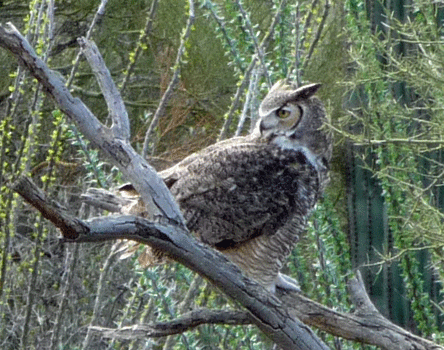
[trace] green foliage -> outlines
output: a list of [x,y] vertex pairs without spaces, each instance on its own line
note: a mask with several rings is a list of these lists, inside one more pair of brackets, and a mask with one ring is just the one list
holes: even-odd
[[[442,51],[439,44],[441,29],[438,19],[438,7],[418,1],[413,7],[404,9],[410,17],[401,17],[401,12],[386,12],[385,25],[367,20],[364,9],[351,0],[348,20],[350,37],[352,44],[350,52],[354,63],[350,81],[350,106],[354,107],[338,126],[338,132],[360,146],[355,148],[356,154],[362,158],[366,167],[377,179],[376,188],[380,187],[382,191],[384,212],[387,216],[386,237],[384,252],[369,263],[379,265],[379,271],[400,266],[405,292],[416,328],[425,335],[437,337],[440,320],[435,304],[442,296],[434,294],[435,302],[430,299],[431,291],[441,290],[442,277],[437,286],[429,286],[428,277],[438,272],[434,266],[442,261],[442,205],[437,199],[441,194],[440,184],[443,168],[441,154],[442,140],[442,89],[437,87],[435,79],[439,79]],[[399,306],[394,302],[388,306],[391,311]],[[404,324],[411,321],[397,319]]]
[[[431,269],[441,284],[444,278],[443,228],[442,149],[444,94],[442,88],[444,55],[441,37],[442,8],[427,1],[414,1],[409,10],[409,20],[395,16],[400,10],[386,12],[387,24],[376,23],[364,1],[286,1],[238,0],[202,0],[196,3],[196,18],[180,64],[180,81],[156,128],[156,156],[173,162],[215,141],[224,125],[226,138],[237,132],[244,133],[253,122],[258,103],[272,81],[288,76],[299,82],[323,82],[321,96],[326,102],[337,142],[331,187],[314,213],[307,232],[291,257],[285,271],[297,277],[305,294],[332,308],[346,312],[352,310],[345,282],[356,265],[369,263],[370,289],[376,290],[378,281],[401,271],[400,291],[408,302],[401,305],[414,331],[441,340],[439,304],[441,285],[427,279]],[[83,206],[78,197],[89,187],[113,187],[126,180],[79,134],[67,118],[43,95],[37,83],[2,51],[0,55],[0,123],[0,343],[4,349],[36,348],[41,341],[49,349],[83,349],[87,345],[95,349],[268,349],[273,347],[254,326],[202,326],[178,336],[140,341],[119,341],[86,334],[89,324],[111,327],[171,320],[196,307],[235,309],[233,302],[179,264],[170,264],[147,270],[139,268],[135,259],[117,260],[115,250],[108,245],[64,246],[53,228],[7,188],[7,182],[26,172],[74,215],[84,217],[101,215]],[[188,0],[159,0],[148,26],[152,2],[110,0],[103,15],[91,32],[125,100],[131,124],[133,146],[140,150],[152,116],[174,73],[175,59],[188,16]],[[87,63],[81,59],[78,68],[73,67],[78,51],[75,38],[87,34],[100,1],[58,1],[53,24],[47,1],[7,1],[0,4],[0,22],[11,21],[27,34],[37,51],[64,77],[74,76],[70,87],[104,123],[109,123],[108,111]],[[350,240],[353,217],[346,178],[351,156],[345,149],[350,144],[363,165],[354,172],[367,175],[375,197],[382,194],[380,216],[387,215],[386,230],[377,242],[369,238],[368,261],[354,261],[356,241]],[[321,334],[333,349],[362,349],[362,346]],[[368,231],[375,231],[375,222],[368,224]],[[49,33],[50,24],[55,30],[53,40]],[[344,96],[349,112],[343,112]]]
[[[237,307],[209,285],[204,287],[191,272],[179,265],[168,265],[151,270],[134,269],[133,261],[117,261],[109,245],[99,246],[65,247],[59,243],[54,229],[27,207],[6,187],[1,193],[1,247],[2,257],[0,306],[2,317],[0,331],[3,349],[35,347],[34,339],[43,340],[48,348],[82,348],[85,344],[98,349],[104,346],[99,338],[88,338],[84,329],[92,319],[102,325],[126,325],[172,319],[192,307],[224,308]],[[171,160],[177,160],[215,140],[237,87],[251,78],[246,71],[253,61],[258,47],[267,35],[276,13],[280,17],[273,34],[264,47],[256,75],[258,89],[252,92],[250,111],[266,89],[268,76],[272,81],[290,74],[305,77],[311,70],[303,59],[307,49],[314,47],[313,60],[321,58],[320,49],[322,42],[312,46],[322,12],[323,0],[314,9],[310,1],[291,2],[281,8],[279,2],[247,1],[201,1],[196,8],[196,20],[182,60],[179,85],[156,129],[158,137],[157,154]],[[3,94],[12,96],[2,116],[0,185],[4,188],[5,181],[27,172],[44,188],[75,215],[87,216],[78,198],[87,187],[110,187],[121,181],[121,175],[103,161],[101,157],[39,90],[38,85],[31,79],[1,52],[0,63],[6,74],[1,78],[9,86]],[[130,117],[134,146],[139,150],[150,119],[145,117],[154,111],[172,76],[176,54],[187,17],[187,1],[161,0],[153,13],[151,30],[146,26],[151,4],[144,1],[119,2],[109,0],[105,15],[91,32],[117,84],[124,87],[123,93]],[[86,35],[100,1],[58,1],[54,24],[50,23],[47,3],[37,0],[32,2],[7,3],[8,9],[20,4],[22,23],[14,23],[27,33],[39,53],[50,58],[50,66],[67,78],[73,73],[72,89],[102,121],[107,122],[107,111],[96,82],[85,62],[81,61],[77,69],[73,67],[78,51],[75,40],[78,36]],[[108,341],[109,348],[189,348],[202,349],[215,346],[225,349],[241,348],[256,349],[270,348],[271,344],[254,327],[203,326],[192,332],[166,339],[129,342]],[[233,132],[244,95],[241,90],[229,130]],[[187,305],[181,305],[190,285],[196,283],[196,290]],[[294,38],[295,22],[306,44],[301,46]],[[310,267],[302,279],[311,280],[320,272]],[[9,11],[1,13],[2,23],[15,18],[7,18]],[[50,41],[49,24],[55,28],[54,40]],[[309,25],[304,24],[309,16],[313,19]],[[335,248],[328,244],[329,255]],[[27,108],[34,105],[29,114]]]

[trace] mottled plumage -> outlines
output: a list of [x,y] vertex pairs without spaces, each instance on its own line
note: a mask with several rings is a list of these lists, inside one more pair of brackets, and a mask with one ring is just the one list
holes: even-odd
[[[260,106],[258,124],[254,132],[247,136],[234,138],[217,143],[193,154],[174,166],[160,173],[176,199],[182,211],[188,227],[202,241],[219,250],[251,277],[273,292],[277,286],[292,289],[298,289],[291,279],[280,275],[279,271],[305,228],[308,217],[328,181],[328,166],[331,156],[331,140],[329,134],[321,128],[325,120],[325,112],[322,104],[314,95],[320,85],[312,84],[296,89],[282,81],[274,85]],[[143,259],[148,265],[154,262],[163,255],[148,248]],[[143,206],[139,204],[126,207],[124,211],[143,215]],[[125,185],[120,191],[131,191],[131,186]]]

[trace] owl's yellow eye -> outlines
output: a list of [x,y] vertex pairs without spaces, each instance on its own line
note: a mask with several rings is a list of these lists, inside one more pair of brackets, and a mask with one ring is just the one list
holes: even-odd
[[282,119],[288,118],[287,117],[290,115],[290,111],[282,108],[277,111],[277,116]]

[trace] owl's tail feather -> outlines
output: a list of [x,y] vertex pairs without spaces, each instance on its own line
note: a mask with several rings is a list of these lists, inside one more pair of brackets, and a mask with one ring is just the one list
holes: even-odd
[[118,259],[123,260],[128,258],[139,252],[139,254],[137,258],[138,262],[142,268],[147,268],[156,266],[164,264],[168,262],[168,259],[163,252],[149,246],[144,245],[137,242],[131,241],[125,241],[125,244],[118,250],[122,253]]

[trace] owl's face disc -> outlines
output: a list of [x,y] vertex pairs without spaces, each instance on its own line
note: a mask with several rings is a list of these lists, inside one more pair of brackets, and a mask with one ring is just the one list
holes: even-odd
[[258,128],[262,137],[272,143],[277,145],[282,148],[287,149],[302,150],[307,154],[311,155],[314,164],[318,158],[324,158],[329,161],[331,154],[331,140],[329,134],[320,129],[326,120],[326,114],[322,103],[314,96],[321,84],[311,84],[296,88],[288,84],[283,81],[279,81],[274,85],[261,104],[259,110],[260,119]]

